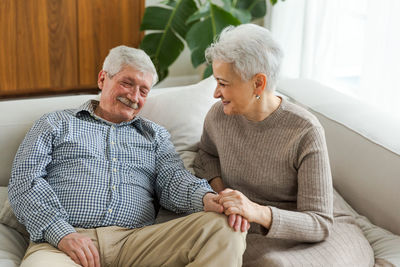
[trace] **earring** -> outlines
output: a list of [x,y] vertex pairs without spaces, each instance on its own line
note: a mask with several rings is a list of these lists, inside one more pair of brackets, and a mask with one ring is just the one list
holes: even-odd
[[256,99],[259,100],[260,100],[261,96],[260,98],[260,95],[256,95]]

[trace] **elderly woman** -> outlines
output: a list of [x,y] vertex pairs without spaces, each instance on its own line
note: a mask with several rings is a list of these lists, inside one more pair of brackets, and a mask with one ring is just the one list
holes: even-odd
[[218,192],[231,226],[236,230],[246,231],[250,222],[252,226],[247,237],[247,248],[244,258],[244,266],[372,266],[374,262],[372,249],[359,228],[355,225],[350,216],[346,216],[334,208],[332,180],[323,129],[316,117],[304,109],[274,94],[282,57],[282,51],[267,29],[251,24],[246,24],[235,27],[228,27],[220,34],[219,39],[206,50],[206,59],[212,64],[214,76],[217,81],[214,97],[222,99],[211,108],[206,117],[198,155],[195,161],[196,176],[207,178],[214,190]]

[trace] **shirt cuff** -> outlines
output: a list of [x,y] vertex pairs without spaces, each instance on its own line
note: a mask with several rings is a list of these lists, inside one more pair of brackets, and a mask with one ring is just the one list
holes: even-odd
[[202,187],[201,187],[197,189],[193,195],[192,200],[192,206],[195,212],[203,211],[204,210],[204,206],[203,199],[204,195],[208,193],[212,193],[216,194],[217,193],[210,188]]
[[64,220],[58,220],[52,224],[45,230],[44,235],[44,239],[49,243],[55,247],[57,248],[58,244],[62,238],[68,234],[76,232],[74,228]]

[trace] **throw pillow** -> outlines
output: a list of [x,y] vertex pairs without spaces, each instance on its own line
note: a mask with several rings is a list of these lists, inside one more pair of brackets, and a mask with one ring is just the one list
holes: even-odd
[[217,100],[213,98],[213,93],[216,86],[216,81],[212,76],[193,85],[158,89],[152,90],[143,108],[140,113],[141,117],[146,118],[156,123],[165,127],[171,135],[171,140],[184,162],[186,168],[193,172],[192,166],[195,154],[198,151],[197,144],[200,140],[203,128],[204,119],[208,111]]

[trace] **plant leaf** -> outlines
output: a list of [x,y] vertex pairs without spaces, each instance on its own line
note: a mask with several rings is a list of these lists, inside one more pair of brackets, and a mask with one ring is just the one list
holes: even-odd
[[161,7],[153,7],[151,6],[146,8],[142,21],[140,28],[141,31],[146,30],[164,30],[166,26],[167,25],[172,13],[172,9],[169,9]]
[[175,7],[174,12],[174,13],[172,21],[172,28],[184,39],[190,27],[186,24],[187,19],[194,13],[197,9],[195,2],[192,0],[182,0],[177,3],[176,9]]
[[191,58],[193,66],[196,67],[205,62],[204,53],[206,49],[213,41],[216,35],[220,33],[222,29],[229,25],[238,25],[242,23],[236,18],[222,8],[216,5],[212,4],[210,6],[209,14],[206,14],[206,18],[195,23],[188,32],[186,37],[186,41],[192,53]]
[[212,65],[210,64],[209,63],[203,73],[203,79],[204,79],[212,75],[213,73]]
[[247,10],[251,13],[252,19],[252,20],[258,18],[264,17],[266,15],[267,11],[266,1],[264,0],[238,0],[236,6],[236,8],[240,9]]
[[210,14],[210,6],[209,2],[207,2],[199,8],[194,14],[190,16],[186,22],[188,24],[193,22],[198,21],[201,19],[206,19]]
[[224,4],[223,7],[226,11],[230,13],[235,17],[241,21],[243,23],[247,23],[251,21],[252,16],[250,11],[246,9],[239,9],[233,6],[232,5],[232,0],[222,0],[223,4]]
[[169,6],[174,7],[176,6],[176,1],[174,0],[163,0],[165,1],[161,1],[161,3]]
[[143,39],[140,46],[151,58],[156,67],[160,80],[160,81],[167,75],[169,66],[173,63],[183,50],[184,45],[178,36],[184,39],[190,27],[191,26],[185,23],[188,17],[192,15],[197,9],[194,0],[180,0],[176,1],[169,1],[170,6],[161,7],[157,6],[151,7],[147,7],[141,25],[141,30],[155,30],[161,32],[147,34]]
[[156,69],[165,69],[173,63],[182,51],[184,49],[184,45],[182,41],[174,34],[173,34],[171,29],[169,29],[162,33],[155,33],[147,34],[142,41],[140,47],[142,49],[152,58],[154,64],[159,68]]

